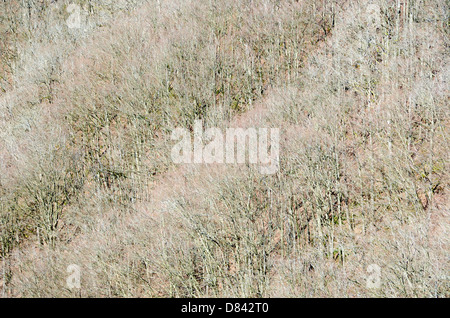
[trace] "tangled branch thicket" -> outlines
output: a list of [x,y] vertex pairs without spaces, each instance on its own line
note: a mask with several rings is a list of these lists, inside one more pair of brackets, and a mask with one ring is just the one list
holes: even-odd
[[[448,114],[448,2],[436,0],[280,1],[201,1],[187,0],[84,1],[13,0],[0,2],[0,291],[5,297],[136,297],[333,297],[449,297]],[[202,119],[206,127],[281,127],[280,171],[273,175],[262,175],[251,165],[174,165],[170,157],[172,129],[179,127],[191,129],[196,119]],[[81,267],[81,290],[66,287],[67,267],[73,263]],[[381,267],[381,287],[367,288],[367,267],[373,263]],[[81,28],[68,28],[69,4],[81,7]]]

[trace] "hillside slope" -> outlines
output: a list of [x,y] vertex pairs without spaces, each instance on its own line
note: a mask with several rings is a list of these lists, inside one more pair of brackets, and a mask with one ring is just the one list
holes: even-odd
[[[1,294],[7,297],[343,297],[449,297],[448,108],[448,5],[443,1],[322,1],[238,1],[118,1],[115,6],[99,0],[86,4],[81,28],[66,28],[69,2],[44,2],[29,21],[48,21],[44,29],[11,18],[12,7],[2,4],[15,33],[3,38],[2,64],[0,135],[0,182]],[[175,164],[171,158],[171,132],[180,126],[191,131],[199,118],[206,127],[271,127],[280,129],[280,169],[273,175],[263,175],[254,164]],[[81,270],[81,288],[67,288],[70,265],[75,265]]]

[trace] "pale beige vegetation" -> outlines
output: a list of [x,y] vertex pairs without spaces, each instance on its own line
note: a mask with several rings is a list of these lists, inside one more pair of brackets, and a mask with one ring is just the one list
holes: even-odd
[[[26,0],[0,2],[0,291],[5,297],[137,297],[225,297],[449,297],[448,110],[448,2],[403,0],[315,1],[311,0],[213,1],[176,0],[156,1],[41,1]],[[195,119],[203,119],[206,127],[280,127],[281,133],[280,172],[263,176],[251,165],[174,165],[170,157],[170,132],[178,126],[191,129]],[[70,2],[83,6],[82,29],[69,29],[66,24]],[[81,289],[68,289],[66,282],[68,265],[81,266]],[[381,288],[367,288],[368,266],[375,263],[381,268]]]

